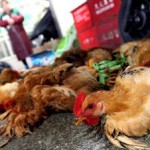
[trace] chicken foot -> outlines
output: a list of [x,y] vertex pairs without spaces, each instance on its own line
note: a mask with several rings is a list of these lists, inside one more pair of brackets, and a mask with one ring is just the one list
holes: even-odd
[[29,128],[30,124],[32,126],[36,124],[40,119],[40,114],[38,117],[39,112],[35,111],[36,110],[31,110],[31,111],[18,114],[14,112],[10,113],[9,117],[8,115],[8,120],[7,124],[5,128],[5,131],[3,132],[3,136],[5,136],[9,138],[10,138],[16,135],[17,137],[21,137],[26,134],[30,134],[32,133]]
[[0,120],[3,120],[10,114],[11,110],[7,110],[7,111],[1,114],[0,116]]

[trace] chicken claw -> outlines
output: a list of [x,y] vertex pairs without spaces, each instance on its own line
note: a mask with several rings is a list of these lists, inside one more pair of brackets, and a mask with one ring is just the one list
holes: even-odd
[[4,120],[10,113],[12,110],[9,110],[0,115],[0,120]]
[[15,134],[17,137],[21,137],[26,134],[30,134],[33,133],[29,130],[31,129],[26,128],[19,126],[21,127],[15,127]]
[[4,137],[8,137],[10,140],[12,138],[14,131],[14,129],[13,129],[11,124],[8,124],[4,133],[3,134]]

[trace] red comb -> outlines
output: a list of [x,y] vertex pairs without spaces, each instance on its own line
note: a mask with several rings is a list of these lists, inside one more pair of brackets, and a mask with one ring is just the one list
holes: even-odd
[[13,108],[13,104],[12,100],[7,100],[3,101],[3,106],[4,110],[12,109]]
[[146,61],[146,60],[142,62],[141,65],[142,66],[150,66],[150,61]]
[[14,73],[17,79],[20,75],[19,72],[18,73],[15,69],[14,72]]
[[87,95],[83,92],[81,92],[77,95],[75,103],[73,110],[74,115],[77,117],[81,114],[82,110],[81,111],[82,105],[82,104],[86,96]]

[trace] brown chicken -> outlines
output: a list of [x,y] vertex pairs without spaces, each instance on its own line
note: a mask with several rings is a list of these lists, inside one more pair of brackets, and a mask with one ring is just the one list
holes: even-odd
[[21,79],[20,73],[15,70],[14,70],[7,68],[3,70],[0,74],[0,84],[2,85],[6,83],[10,83],[15,81],[19,79],[20,77]]
[[55,65],[59,65],[63,63],[71,63],[76,67],[82,66],[85,65],[85,59],[87,55],[87,52],[82,50],[78,48],[79,49],[75,48],[73,48],[65,52],[61,55],[61,57],[56,58],[55,61]]
[[[3,70],[0,75],[0,104],[5,100],[10,99],[13,97],[20,84],[22,81],[22,79],[26,77],[27,75],[29,79],[31,75],[35,74],[33,75],[37,74],[35,75],[45,72],[50,71],[52,70],[52,66],[44,66],[42,67],[38,67],[28,70],[27,70],[20,72],[14,71],[16,70],[8,69],[8,68]],[[34,82],[33,78],[31,79],[33,84],[34,84]],[[30,76],[29,75],[30,73]]]
[[6,68],[5,70],[4,68],[0,74],[0,113],[4,112],[5,111],[3,107],[3,105],[6,105],[2,103],[5,102],[3,101],[10,99],[14,96],[16,91],[17,91],[19,84],[20,81],[22,77],[21,77],[20,73],[15,70],[9,69],[11,68]]
[[[8,100],[12,98],[15,94],[19,86],[22,82],[22,79],[26,77],[27,76],[29,77],[26,79],[30,78],[31,74],[33,75],[38,74],[48,71],[52,70],[52,67],[50,66],[45,66],[43,67],[38,67],[33,69],[27,70],[20,72],[14,71],[16,70],[9,69],[5,69],[1,72],[0,77],[0,81],[2,85],[0,85],[0,105],[2,104],[4,100]],[[34,82],[33,78],[31,78],[32,81],[30,82],[34,84]],[[0,111],[1,111],[4,109],[0,107]],[[29,87],[28,89],[30,90]],[[29,75],[30,73],[30,77]]]
[[130,65],[137,65],[146,66],[150,66],[150,39],[141,39],[143,40],[139,40],[126,43],[122,45],[118,48],[115,50],[113,51],[116,52],[121,52],[125,53],[125,54]]
[[10,137],[13,135],[15,135],[19,137],[27,133],[30,133],[30,128],[35,126],[38,122],[46,118],[49,114],[47,110],[56,111],[65,111],[72,112],[76,95],[78,92],[83,91],[87,94],[89,94],[94,91],[99,90],[100,86],[96,79],[88,72],[83,71],[79,70],[72,65],[67,63],[57,67],[54,67],[52,71],[48,71],[41,73],[32,73],[27,76],[22,80],[18,90],[17,91],[14,96],[11,100],[4,104],[4,109],[7,110],[2,116],[1,119],[7,118],[7,124],[3,125],[5,129],[3,135]]
[[142,67],[137,67],[127,67],[126,70],[119,75],[116,80],[116,84],[111,91],[101,91],[95,92],[86,96],[84,93],[80,93],[77,98],[74,109],[74,113],[78,119],[77,124],[83,121],[85,123],[89,125],[96,125],[102,118],[101,122],[104,127],[105,134],[110,141],[112,143],[118,147],[122,148],[135,149],[150,149],[149,146],[133,139],[130,137],[141,137],[147,134],[150,129],[150,72],[150,68]]
[[98,63],[104,60],[112,60],[112,56],[111,56],[110,52],[107,51],[103,49],[99,48],[95,49],[93,49],[89,51],[85,60],[86,65],[90,67],[91,69],[93,65],[93,63],[96,63],[94,62]]

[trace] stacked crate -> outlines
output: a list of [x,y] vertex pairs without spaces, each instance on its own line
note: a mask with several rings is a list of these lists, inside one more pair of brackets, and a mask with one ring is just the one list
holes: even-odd
[[121,44],[122,43],[122,39],[119,32],[119,13],[121,4],[121,0],[88,0],[88,1],[72,11],[72,13],[77,31],[78,38],[82,49],[87,50],[94,47],[101,47],[110,49],[115,48]]
[[74,19],[74,23],[77,31],[77,35],[80,43],[81,48],[84,50],[86,50],[93,47],[98,47],[99,45],[98,37],[97,36],[96,29],[93,23],[93,21],[89,7],[88,3],[87,2],[83,4],[74,10],[73,9],[72,14]]

